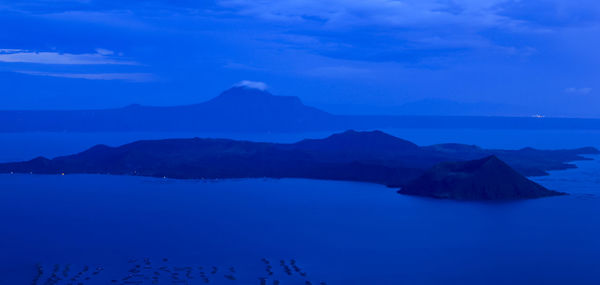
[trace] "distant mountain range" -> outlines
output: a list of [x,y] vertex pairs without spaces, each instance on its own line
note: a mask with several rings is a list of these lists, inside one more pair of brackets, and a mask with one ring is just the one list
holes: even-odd
[[[436,164],[448,161],[462,161],[483,158],[492,155],[498,156],[518,171],[519,175],[544,175],[546,171],[575,167],[566,162],[585,159],[582,154],[600,154],[596,148],[586,148],[567,150],[539,150],[528,148],[520,150],[490,150],[468,145],[446,144],[423,147],[379,131],[363,132],[347,131],[321,139],[304,140],[291,144],[264,143],[223,139],[176,139],[139,141],[117,147],[98,145],[78,154],[50,159],[40,157],[30,161],[0,164],[0,173],[68,174],[77,173],[90,173],[163,177],[186,179],[249,178],[269,177],[274,178],[304,178],[369,182],[395,187],[400,187],[419,177]],[[494,176],[495,181],[507,178],[506,184],[510,184],[513,179],[521,186],[523,178],[517,178],[502,165],[496,170],[485,169],[482,173]],[[497,194],[500,198],[532,198],[519,189],[517,196]]]
[[183,106],[163,107],[155,107],[136,105],[132,105],[117,109],[94,110],[42,111],[0,111],[0,119],[8,123],[0,126],[0,131],[11,132],[38,131],[67,131],[86,132],[109,131],[260,131],[311,130],[318,126],[318,122],[327,122],[332,120],[335,116],[311,107],[305,106],[297,97],[275,96],[267,92],[247,87],[234,87],[222,93],[218,96],[204,103]]
[[396,116],[336,115],[305,105],[296,97],[276,96],[266,91],[247,87],[232,87],[211,100],[199,104],[165,107],[157,107],[133,105],[115,109],[83,110],[58,110],[0,111],[0,132],[30,132],[34,131],[57,132],[107,132],[152,131],[175,132],[188,131],[223,132],[291,132],[314,131],[338,131],[348,129],[421,128],[482,128],[491,129],[495,128],[518,129],[600,129],[600,119],[535,118],[529,117],[480,117],[458,116]]

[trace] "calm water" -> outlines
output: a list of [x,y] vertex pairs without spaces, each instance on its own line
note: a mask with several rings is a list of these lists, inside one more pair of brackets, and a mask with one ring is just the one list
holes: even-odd
[[[178,267],[193,266],[193,284],[203,284],[198,267],[219,266],[219,273],[212,275],[205,269],[212,284],[261,284],[257,277],[267,276],[260,258],[268,258],[273,264],[274,277],[284,284],[304,284],[305,280],[337,284],[600,284],[600,190],[600,160],[579,162],[580,169],[555,172],[535,180],[550,188],[568,192],[573,195],[507,203],[467,203],[402,196],[385,187],[369,184],[294,179],[266,180],[183,181],[136,177],[89,175],[48,176],[38,175],[0,175],[0,284],[30,284],[36,274],[35,263],[41,263],[45,272],[40,285],[52,274],[54,263],[59,265],[58,275],[62,277],[66,264],[72,264],[62,285],[86,264],[92,268],[82,276],[92,277],[83,284],[114,284],[109,281],[127,276],[129,269],[145,257],[152,261],[137,278],[150,285],[155,271],[160,274],[159,284],[172,284],[172,275],[157,268],[165,265],[174,273]],[[452,141],[474,143],[489,147],[520,147],[528,145],[546,148],[600,145],[599,133],[582,134],[550,132],[536,133],[468,131],[440,133],[438,138],[430,131],[413,131],[402,136],[421,144]],[[70,152],[101,140],[106,143],[122,144],[135,135],[24,134],[18,135],[1,135],[4,148],[2,159],[24,159],[36,152],[51,156]],[[287,276],[279,266],[280,259],[295,259],[307,276]],[[300,135],[259,136],[252,139],[280,141],[295,141]],[[222,277],[230,266],[235,266],[235,282]],[[90,274],[99,266],[105,269],[96,275]],[[144,134],[149,138],[158,138],[161,134]]]

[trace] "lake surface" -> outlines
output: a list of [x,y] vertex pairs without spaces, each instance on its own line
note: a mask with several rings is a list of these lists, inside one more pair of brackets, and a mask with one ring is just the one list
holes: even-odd
[[[43,285],[57,266],[58,284],[68,284],[86,265],[90,268],[77,279],[85,284],[154,284],[174,284],[205,284],[200,272],[204,272],[211,284],[261,284],[258,277],[269,277],[269,285],[275,278],[283,284],[319,284],[322,280],[329,284],[600,284],[600,160],[577,162],[581,168],[555,172],[535,180],[552,189],[568,192],[573,195],[504,203],[480,203],[447,201],[399,195],[392,189],[373,184],[293,179],[254,179],[210,181],[160,179],[139,177],[93,175],[0,175],[0,284],[30,284],[37,274],[35,264],[40,264],[44,272],[38,283]],[[519,148],[525,146],[556,148],[600,145],[600,133],[549,131],[485,131],[481,130],[441,131],[436,135],[432,130],[389,131],[420,144],[447,142],[467,142],[489,147]],[[121,144],[137,138],[161,138],[165,134],[2,134],[1,160],[27,159],[40,154],[55,156],[81,150],[96,143]],[[228,137],[285,142],[298,140],[303,134],[280,135],[232,135]],[[303,277],[294,270],[290,277],[279,264],[281,259],[290,267],[292,258],[307,276]],[[274,276],[268,276],[262,258],[268,259],[273,267]],[[137,264],[141,265],[139,273],[127,272]],[[217,266],[218,272],[211,275],[211,266]],[[234,275],[236,280],[228,280],[224,275]]]

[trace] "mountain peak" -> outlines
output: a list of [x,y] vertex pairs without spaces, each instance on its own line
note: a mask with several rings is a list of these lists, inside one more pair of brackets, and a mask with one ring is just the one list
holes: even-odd
[[244,86],[234,86],[222,92],[216,97],[209,101],[220,100],[243,100],[241,101],[250,100],[272,100],[275,98],[298,98],[296,97],[280,96],[276,96],[267,91],[263,89],[255,88]]
[[458,173],[478,175],[483,172],[490,172],[501,173],[499,172],[509,173],[513,175],[518,173],[507,164],[501,160],[495,155],[491,155],[483,158],[472,160],[467,161],[451,162],[444,162],[437,165],[431,169],[442,172]]
[[541,197],[565,194],[549,190],[519,174],[507,164],[494,155],[477,160],[440,163],[432,168],[423,175],[404,186],[398,193],[433,197],[438,198],[464,200],[504,200]]
[[333,151],[363,151],[392,152],[413,151],[419,148],[416,144],[393,136],[378,130],[370,131],[362,131],[348,130],[341,133],[337,133],[322,139],[306,139],[296,143],[296,146],[309,149],[318,148],[324,148]]
[[332,119],[332,115],[318,109],[304,105],[298,97],[274,95],[267,91],[255,88],[250,88],[246,86],[234,86],[208,101],[194,105],[191,111],[205,118],[210,118],[205,121],[212,121],[216,130],[223,129],[223,125],[228,127],[226,128],[246,131],[259,129],[271,131],[276,130],[301,130],[306,128],[318,126],[319,122],[327,121]]
[[400,141],[409,143],[409,142],[396,137],[386,133],[379,130],[367,131],[358,131],[350,129],[352,130],[347,130],[343,132],[334,134],[326,138],[326,140],[338,140],[367,139],[373,141],[385,141],[398,142]]
[[255,88],[244,86],[239,86],[235,86],[230,88],[222,92],[218,97],[227,96],[274,96],[274,95],[264,89]]
[[297,107],[304,106],[298,97],[290,96],[276,96],[265,90],[243,86],[235,86],[224,91],[216,97],[208,101],[207,103],[218,103],[230,107],[235,105],[242,106],[247,106],[256,105],[268,107],[274,109],[285,109],[293,106]]
[[509,166],[495,155],[491,155],[477,160],[470,161],[465,163],[465,166],[478,167],[484,167],[482,166],[491,167],[496,167],[509,168]]

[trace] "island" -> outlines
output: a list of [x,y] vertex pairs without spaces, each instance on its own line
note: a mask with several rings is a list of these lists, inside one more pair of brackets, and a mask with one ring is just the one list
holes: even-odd
[[408,183],[401,188],[397,193],[431,197],[444,199],[465,200],[505,200],[535,198],[550,196],[566,195],[566,193],[549,190],[521,175],[497,157],[493,155],[482,159],[460,162],[444,162],[433,167],[420,177]]
[[[444,144],[429,146],[419,146],[411,142],[380,131],[358,131],[350,130],[320,139],[307,139],[291,144],[271,143],[209,138],[174,139],[138,141],[117,147],[98,145],[80,153],[51,159],[42,157],[27,161],[0,164],[0,173],[65,174],[79,173],[148,176],[154,177],[184,179],[261,178],[301,178],[369,182],[403,189],[400,193],[456,199],[463,199],[469,190],[465,181],[456,181],[460,195],[440,194],[442,190],[439,185],[426,191],[421,185],[432,182],[431,177],[448,174],[450,169],[459,169],[476,178],[467,180],[477,184],[474,188],[500,181],[506,182],[491,190],[502,193],[487,193],[485,197],[473,194],[473,199],[513,199],[549,196],[546,191],[527,191],[530,195],[520,190],[511,192],[503,186],[514,181],[520,185],[529,180],[522,176],[547,175],[546,171],[573,168],[572,161],[589,159],[582,155],[600,153],[597,149],[590,147],[566,150],[540,150],[529,148],[517,150],[495,150],[460,144]],[[484,157],[488,161],[482,171],[468,166],[477,165]],[[439,164],[450,162],[457,164]],[[499,169],[489,169],[493,166]]]

